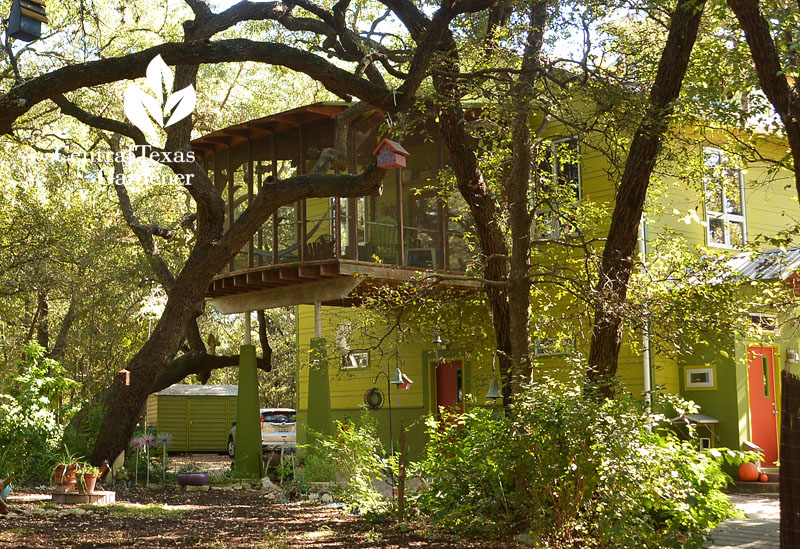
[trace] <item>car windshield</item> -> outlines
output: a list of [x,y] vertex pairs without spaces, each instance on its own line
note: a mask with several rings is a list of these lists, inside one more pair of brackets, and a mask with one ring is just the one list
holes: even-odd
[[295,414],[291,413],[264,413],[262,417],[263,422],[279,424],[286,423],[295,423]]

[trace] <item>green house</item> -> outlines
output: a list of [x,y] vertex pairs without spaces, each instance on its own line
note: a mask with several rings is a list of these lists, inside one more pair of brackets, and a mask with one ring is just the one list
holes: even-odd
[[236,420],[236,414],[238,387],[234,385],[190,385],[176,384],[149,396],[147,401],[144,422],[145,426],[155,428],[157,433],[167,433],[172,435],[172,441],[167,449],[172,452],[225,452],[227,448],[228,433],[232,423]]
[[[443,407],[498,405],[485,397],[495,374],[491,358],[492,341],[433,346],[432,332],[401,341],[385,338],[380,348],[371,347],[385,329],[377,324],[372,334],[343,339],[341,329],[365,313],[355,307],[377,291],[426,276],[441,276],[449,287],[466,293],[482,291],[474,277],[467,276],[475,245],[471,222],[457,196],[446,198],[436,192],[439,172],[448,167],[448,156],[432,120],[421,121],[417,132],[404,134],[401,145],[409,154],[403,167],[386,173],[381,196],[303,199],[280,208],[209,287],[206,298],[223,314],[238,314],[275,307],[295,306],[296,336],[300,354],[297,373],[298,443],[304,443],[304,425],[325,431],[334,419],[356,418],[365,405],[377,419],[384,444],[396,443],[401,421],[406,425],[412,453],[420,452],[425,442],[423,418]],[[691,356],[669,356],[651,352],[641,332],[626,331],[619,360],[618,378],[633,395],[655,390],[686,396],[701,405],[705,445],[741,448],[754,441],[766,450],[777,446],[781,365],[796,354],[798,343],[790,325],[779,320],[758,342],[738,341],[733,334],[693,350]],[[644,261],[657,241],[668,235],[679,238],[700,257],[712,252],[734,256],[761,235],[772,238],[784,229],[797,207],[792,175],[762,162],[732,158],[721,150],[725,135],[700,135],[686,127],[681,136],[691,143],[694,172],[682,178],[665,176],[654,185],[648,200],[650,211],[643,223],[638,256]],[[322,149],[333,146],[336,118],[346,107],[337,103],[317,103],[233,126],[195,140],[192,147],[228,203],[231,218],[241,213],[257,191],[274,179],[309,173]],[[570,226],[561,217],[582,208],[602,212],[596,231],[603,237],[614,207],[615,185],[608,177],[612,170],[597,136],[571,136],[568,129],[552,126],[543,136],[550,139],[552,176],[563,204],[549,204],[534,211],[540,261],[559,262],[570,252],[546,241],[569,237]],[[590,326],[576,326],[569,341],[542,332],[536,335],[533,347],[537,374],[564,372],[570,351],[587,352]],[[356,173],[373,161],[383,115],[373,112],[352,123],[348,140],[349,172]],[[786,145],[765,138],[758,143],[764,158],[782,158]],[[411,383],[390,384],[398,367]],[[793,270],[785,264],[778,281],[791,282]],[[776,317],[773,311],[752,311],[758,321]],[[479,322],[491,332],[488,314]],[[744,293],[753,286],[744,280],[739,286]],[[793,251],[780,257],[792,263]],[[751,282],[768,282],[768,275]]]

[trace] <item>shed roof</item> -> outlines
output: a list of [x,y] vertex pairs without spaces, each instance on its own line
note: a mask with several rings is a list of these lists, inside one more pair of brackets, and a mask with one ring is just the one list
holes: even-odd
[[175,384],[155,394],[162,396],[215,396],[226,397],[238,395],[238,385],[199,385]]

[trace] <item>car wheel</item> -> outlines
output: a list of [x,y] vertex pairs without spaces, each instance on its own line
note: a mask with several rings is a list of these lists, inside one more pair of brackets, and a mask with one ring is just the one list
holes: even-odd
[[228,441],[227,452],[230,457],[233,458],[235,457],[235,442],[233,437],[231,436]]

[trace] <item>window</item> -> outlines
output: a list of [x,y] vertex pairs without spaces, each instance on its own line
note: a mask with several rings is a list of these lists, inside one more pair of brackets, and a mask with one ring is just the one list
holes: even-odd
[[534,354],[536,357],[545,356],[555,356],[568,354],[572,350],[574,349],[574,340],[570,338],[561,339],[553,338],[542,338],[534,341]]
[[687,389],[702,389],[715,388],[714,369],[713,367],[687,367],[685,371],[685,385]]
[[712,246],[742,248],[747,241],[744,196],[744,185],[743,174],[721,150],[704,148],[705,165],[704,186],[708,245]]
[[752,324],[764,331],[769,332],[777,332],[777,316],[772,314],[750,313],[750,319]]
[[369,352],[350,352],[343,355],[341,361],[340,369],[344,370],[349,369],[354,369],[367,368],[369,364]]
[[534,238],[548,238],[555,239],[574,232],[569,221],[570,207],[582,199],[579,156],[579,142],[575,137],[555,141],[551,143],[538,167],[539,178],[535,183],[533,197],[534,221],[532,229]]

